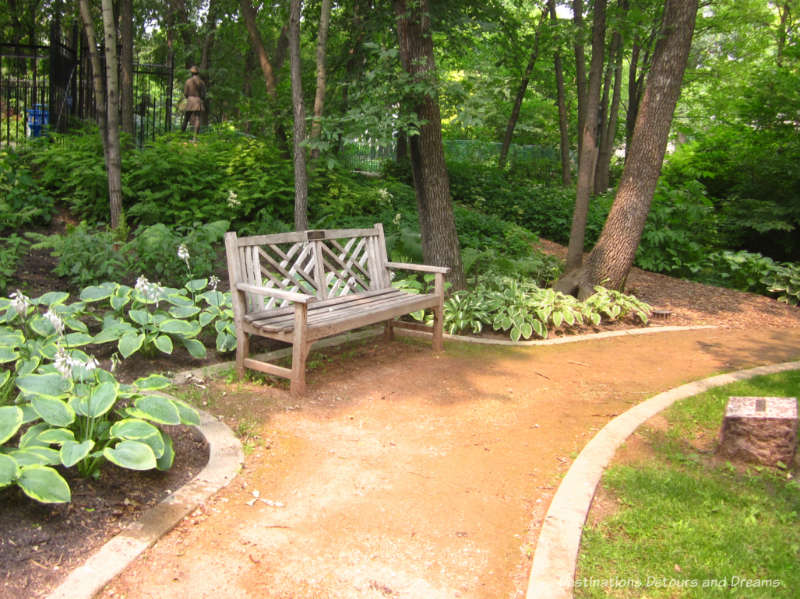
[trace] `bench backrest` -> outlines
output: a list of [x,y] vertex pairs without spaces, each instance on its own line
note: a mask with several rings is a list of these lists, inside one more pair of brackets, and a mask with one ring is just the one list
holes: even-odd
[[[233,232],[226,233],[225,238],[228,266],[232,290],[236,282],[303,293],[323,299],[390,287],[391,282],[389,272],[386,267],[387,257],[383,227],[379,222],[371,229],[313,230],[245,237],[239,237]],[[247,312],[281,307],[288,302],[247,293]]]

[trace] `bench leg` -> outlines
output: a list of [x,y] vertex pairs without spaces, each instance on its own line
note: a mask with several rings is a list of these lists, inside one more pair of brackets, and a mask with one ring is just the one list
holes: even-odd
[[434,322],[433,325],[433,335],[432,344],[434,352],[439,352],[443,350],[443,308],[440,306],[433,309]]
[[306,387],[305,376],[306,359],[310,349],[310,345],[306,338],[307,308],[306,304],[295,304],[295,316],[292,352],[291,377],[290,392],[294,396],[304,395]]
[[236,371],[239,378],[243,377],[245,372],[244,361],[249,356],[249,334],[239,330],[237,337],[236,366]]
[[394,338],[394,331],[393,320],[389,320],[384,323],[384,334],[383,336],[385,341],[392,341]]

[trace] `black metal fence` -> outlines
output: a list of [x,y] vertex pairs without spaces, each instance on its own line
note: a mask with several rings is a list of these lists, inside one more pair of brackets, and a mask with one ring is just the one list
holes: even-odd
[[[55,23],[51,29],[50,44],[36,46],[0,43],[0,146],[12,147],[53,131],[65,132],[79,123],[96,120],[96,109],[92,79],[92,68],[85,39],[76,27],[72,30],[69,41],[63,41],[60,27]],[[159,134],[172,130],[172,86],[173,70],[171,65],[146,64],[135,62],[133,71],[134,117],[135,140],[139,146]]]

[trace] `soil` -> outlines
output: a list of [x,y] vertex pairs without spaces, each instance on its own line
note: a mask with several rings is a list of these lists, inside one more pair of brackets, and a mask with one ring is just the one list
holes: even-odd
[[[539,527],[560,479],[584,444],[609,420],[645,398],[677,385],[723,371],[800,358],[800,309],[758,296],[709,287],[634,270],[628,282],[640,298],[671,314],[651,325],[714,324],[716,329],[603,339],[573,344],[522,348],[490,347],[448,342],[444,354],[432,354],[427,341],[403,338],[390,342],[370,341],[311,353],[308,392],[302,399],[291,399],[284,384],[258,376],[238,382],[198,378],[176,391],[222,419],[238,433],[246,446],[246,462],[242,473],[109,584],[100,596],[139,598],[170,596],[248,598],[523,597]],[[87,536],[108,533],[104,518],[67,532],[66,521],[81,522],[94,503],[53,509],[22,501],[20,516],[0,519],[0,563],[22,565],[3,582],[30,581],[26,587],[0,586],[0,597],[40,596],[78,560],[68,562]],[[110,511],[128,511],[123,499],[147,486],[142,478],[108,503]],[[24,517],[26,553],[4,541]],[[42,560],[39,554],[60,536],[71,539],[63,553]],[[102,485],[92,483],[78,498],[100,496]],[[5,516],[10,499],[0,495]],[[551,252],[564,250],[544,242]],[[186,366],[204,364],[186,359]]]

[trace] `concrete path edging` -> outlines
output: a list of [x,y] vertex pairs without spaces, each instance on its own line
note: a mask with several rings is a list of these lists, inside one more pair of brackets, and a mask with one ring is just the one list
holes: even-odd
[[220,489],[230,483],[240,470],[245,459],[241,444],[230,429],[223,423],[204,411],[198,410],[201,423],[197,428],[209,443],[209,461],[196,477],[152,508],[144,512],[139,520],[133,522],[89,557],[84,564],[73,570],[65,580],[48,595],[46,599],[90,599],[137,557],[193,510]]
[[800,369],[800,361],[759,367],[711,377],[681,386],[655,396],[635,406],[612,420],[592,438],[575,460],[556,491],[542,525],[530,573],[526,599],[569,599],[573,597],[575,571],[582,533],[597,485],[619,446],[643,423],[678,400],[690,397],[716,387],[762,375]]

